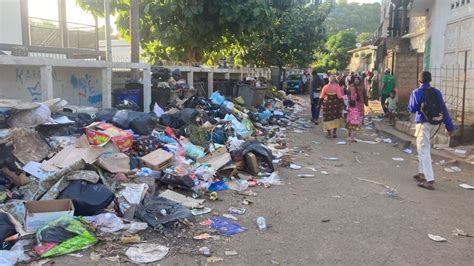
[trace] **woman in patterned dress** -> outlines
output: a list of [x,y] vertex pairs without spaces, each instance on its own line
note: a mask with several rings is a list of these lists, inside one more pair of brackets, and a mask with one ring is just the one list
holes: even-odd
[[342,127],[342,114],[343,96],[344,94],[342,89],[337,82],[335,75],[331,75],[329,79],[329,84],[323,87],[320,97],[320,105],[322,105],[323,115],[323,123],[324,127],[327,131],[327,137],[331,137],[331,129],[332,131],[332,137],[337,139],[337,129]]

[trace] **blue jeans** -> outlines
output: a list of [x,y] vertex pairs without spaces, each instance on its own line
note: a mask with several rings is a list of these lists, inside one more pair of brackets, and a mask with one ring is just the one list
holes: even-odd
[[318,105],[319,103],[320,98],[313,98],[312,102],[311,103],[311,110],[312,118],[314,121],[318,121],[320,112],[320,109]]

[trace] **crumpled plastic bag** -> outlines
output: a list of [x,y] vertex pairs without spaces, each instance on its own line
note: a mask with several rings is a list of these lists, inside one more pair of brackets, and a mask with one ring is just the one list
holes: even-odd
[[156,115],[158,118],[162,116],[165,112],[158,104],[159,103],[155,103],[154,106],[153,111]]
[[126,213],[131,206],[140,204],[146,193],[149,188],[147,184],[143,183],[139,184],[131,183],[124,183],[120,185],[116,194],[119,208],[122,213]]
[[24,253],[24,249],[23,246],[27,244],[28,241],[24,240],[20,240],[9,250],[0,250],[0,265],[5,266],[12,266],[17,264],[17,262],[27,261],[31,258],[30,257]]
[[51,117],[51,112],[48,106],[42,103],[39,103],[40,106],[34,109],[26,110],[19,111],[13,114],[8,118],[7,123],[10,127],[25,128],[31,128],[43,124],[50,122],[52,123],[55,121]]
[[234,129],[237,135],[244,138],[250,136],[250,133],[245,126],[245,125],[240,122],[235,116],[231,114],[227,114],[224,118],[224,120],[230,121],[231,123],[232,128]]
[[260,157],[263,158],[268,165],[272,171],[274,171],[274,167],[272,162],[273,158],[274,158],[271,150],[266,146],[260,142],[256,141],[248,141],[242,145],[242,155],[244,156],[249,152],[251,152]]
[[88,216],[83,218],[94,226],[98,228],[99,231],[106,233],[113,233],[122,230],[127,230],[127,232],[133,234],[146,229],[149,226],[145,223],[139,222],[132,222],[128,224],[124,223],[124,221],[115,214],[111,213],[102,213],[95,216]]
[[[65,216],[49,223],[45,226],[39,229],[36,233],[36,240],[39,245],[53,243],[57,243],[57,245],[52,245],[52,248],[44,250],[44,253],[38,255],[42,258],[57,256],[76,252],[84,249],[97,243],[96,237],[85,228],[80,221],[73,218]],[[49,234],[53,231],[55,231],[54,237]],[[54,239],[62,240],[58,244]]]
[[218,217],[211,218],[212,223],[210,224],[210,228],[214,229],[218,231],[222,234],[228,236],[237,234],[243,232],[247,230],[247,228],[243,227],[227,218],[222,216],[218,216]]
[[169,248],[165,246],[155,244],[147,243],[137,244],[132,246],[127,249],[126,254],[129,259],[136,263],[149,263],[163,259],[169,252]]

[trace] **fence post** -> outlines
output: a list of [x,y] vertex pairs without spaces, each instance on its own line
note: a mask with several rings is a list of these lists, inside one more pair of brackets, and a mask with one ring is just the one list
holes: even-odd
[[152,103],[152,99],[151,80],[151,70],[150,66],[146,66],[148,67],[143,68],[143,93],[144,101],[143,99],[144,107],[143,105],[144,111],[144,112],[148,112],[151,104]]
[[102,108],[111,108],[112,106],[112,70],[109,66],[105,68],[101,69],[102,87]]
[[464,72],[463,91],[462,105],[461,120],[461,143],[464,143],[464,134],[465,116],[465,110],[466,92],[467,73],[467,51],[465,51],[464,62]]

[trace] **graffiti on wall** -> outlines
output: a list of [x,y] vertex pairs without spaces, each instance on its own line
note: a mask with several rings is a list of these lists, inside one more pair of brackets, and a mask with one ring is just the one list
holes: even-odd
[[[102,92],[100,88],[100,81],[98,76],[83,70],[73,69],[64,69],[53,70],[52,75],[54,91],[54,96],[62,98],[66,100],[72,105],[83,105],[100,107],[102,103]],[[23,68],[19,67],[15,69],[15,87],[17,88],[17,92],[9,95],[10,97],[27,100],[36,101],[41,101],[42,88],[41,87],[41,73],[39,68]]]
[[41,92],[40,75],[40,71],[35,69],[26,69],[16,68],[15,72],[16,74],[16,82],[19,86],[18,88],[20,91],[23,87],[24,88],[31,98],[32,101],[40,101],[41,99]]
[[102,94],[100,90],[96,87],[99,81],[96,79],[94,80],[90,74],[86,74],[82,76],[77,76],[72,74],[70,78],[70,83],[72,88],[80,99],[84,99],[88,104],[95,105],[102,103]]

